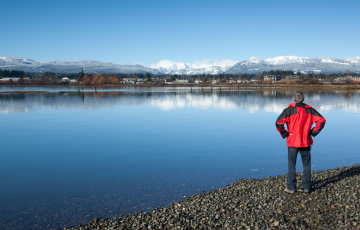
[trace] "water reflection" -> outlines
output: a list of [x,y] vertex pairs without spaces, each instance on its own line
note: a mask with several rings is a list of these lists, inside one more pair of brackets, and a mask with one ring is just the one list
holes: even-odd
[[[1,131],[0,172],[0,229],[38,229],[61,228],[90,221],[97,217],[103,218],[158,207],[183,198],[184,194],[188,196],[205,190],[223,187],[227,183],[243,177],[262,177],[287,173],[286,144],[275,129],[274,123],[278,115],[292,100],[292,91],[260,90],[239,91],[227,90],[210,92],[198,90],[162,92],[150,89],[146,91],[136,90],[109,92],[102,92],[27,94],[0,94]],[[306,91],[305,102],[321,111],[327,121],[325,129],[315,138],[312,158],[314,170],[322,170],[360,162],[358,137],[359,103],[359,91]]]
[[[96,92],[70,93],[60,94],[56,93],[34,94],[0,94],[0,113],[5,114],[21,112],[29,112],[44,107],[52,109],[70,108],[85,109],[94,109],[119,105],[131,105],[140,106],[149,105],[164,110],[168,110],[180,108],[222,109],[229,110],[243,108],[253,113],[263,110],[267,112],[271,112],[280,113],[291,101],[293,91],[259,90],[257,91],[239,91],[207,92],[169,92],[165,93],[161,92],[136,92],[132,91],[122,92],[118,91],[112,92]],[[359,91],[307,91],[305,94],[305,102],[321,111],[342,110],[360,113]]]

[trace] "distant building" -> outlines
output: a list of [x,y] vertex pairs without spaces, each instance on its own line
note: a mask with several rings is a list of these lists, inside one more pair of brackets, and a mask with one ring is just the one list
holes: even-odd
[[61,81],[64,82],[69,82],[69,78],[65,77],[64,78],[63,77]]
[[165,84],[172,84],[174,83],[166,80],[168,79],[165,79]]
[[143,84],[145,81],[145,79],[141,78],[137,78],[139,79],[135,79],[137,80],[133,83],[136,84]]
[[358,76],[346,76],[342,77],[339,77],[335,79],[335,82],[340,82],[338,83],[343,82],[347,82],[345,81],[350,80],[354,82],[360,82],[360,77]]
[[5,82],[10,80],[17,81],[20,79],[18,78],[4,78],[0,79],[0,81]]
[[264,75],[264,80],[268,80],[276,82],[276,81],[280,81],[281,80],[281,76],[279,75],[266,75],[265,77]]
[[137,79],[135,78],[123,78],[122,80],[124,84],[135,84],[135,83]]
[[288,75],[287,77],[286,75],[286,80],[294,81],[299,79],[299,76],[295,75]]
[[178,84],[187,84],[189,81],[186,79],[177,79],[176,82]]

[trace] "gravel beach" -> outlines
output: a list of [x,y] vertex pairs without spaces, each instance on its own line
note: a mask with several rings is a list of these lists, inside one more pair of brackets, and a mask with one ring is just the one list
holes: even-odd
[[[168,207],[162,207],[146,212],[122,215],[118,217],[100,220],[97,218],[92,222],[75,227],[68,227],[63,229],[149,229],[360,229],[360,206],[359,202],[360,180],[359,174],[360,170],[360,165],[344,167],[322,171],[312,171],[313,186],[310,194],[305,193],[300,189],[295,194],[290,194],[283,191],[287,181],[287,175],[283,175],[258,179],[241,179],[223,188],[187,197],[182,201],[173,203]],[[298,186],[301,189],[302,173],[297,174]]]

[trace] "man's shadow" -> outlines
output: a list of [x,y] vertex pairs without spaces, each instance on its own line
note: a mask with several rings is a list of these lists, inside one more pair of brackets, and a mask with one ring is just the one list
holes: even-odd
[[359,175],[360,171],[360,165],[359,164],[351,166],[351,168],[340,172],[340,173],[334,176],[319,180],[316,180],[312,182],[313,191],[321,189],[329,184],[338,182],[343,179],[357,175]]

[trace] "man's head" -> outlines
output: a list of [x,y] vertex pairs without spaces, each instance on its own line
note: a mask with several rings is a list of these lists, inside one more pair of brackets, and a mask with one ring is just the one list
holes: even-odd
[[304,94],[302,92],[298,91],[294,93],[294,102],[297,103],[302,103],[304,100]]

